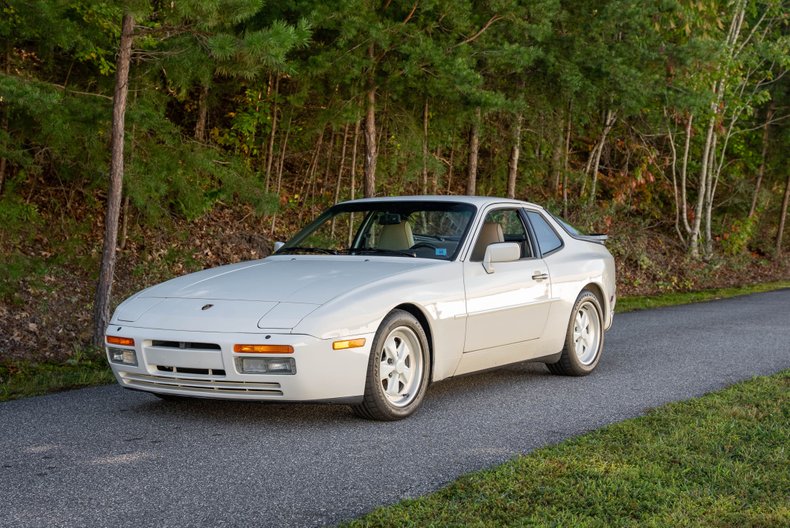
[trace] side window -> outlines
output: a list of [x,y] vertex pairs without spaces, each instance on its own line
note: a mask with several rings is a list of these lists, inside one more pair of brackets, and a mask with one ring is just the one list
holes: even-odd
[[531,257],[532,253],[526,229],[517,210],[513,209],[499,209],[487,214],[477,240],[470,261],[482,261],[487,246],[492,243],[503,242],[513,242],[518,243],[521,249],[521,258]]
[[542,254],[545,255],[554,251],[562,246],[562,241],[541,214],[533,211],[526,211],[533,229]]

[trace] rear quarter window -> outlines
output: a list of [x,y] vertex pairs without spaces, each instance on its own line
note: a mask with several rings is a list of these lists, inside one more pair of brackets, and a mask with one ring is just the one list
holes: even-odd
[[537,241],[541,252],[544,256],[557,250],[562,247],[563,243],[559,236],[540,213],[533,211],[526,212],[536,236]]

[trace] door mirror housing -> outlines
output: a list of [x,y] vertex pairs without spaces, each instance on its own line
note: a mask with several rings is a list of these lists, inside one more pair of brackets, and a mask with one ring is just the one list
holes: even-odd
[[285,243],[281,241],[275,241],[273,247],[273,253],[275,253],[285,245]]
[[519,244],[512,242],[506,242],[502,243],[496,243],[488,245],[485,252],[482,264],[487,274],[494,273],[494,268],[493,264],[499,262],[510,262],[519,260],[521,252]]

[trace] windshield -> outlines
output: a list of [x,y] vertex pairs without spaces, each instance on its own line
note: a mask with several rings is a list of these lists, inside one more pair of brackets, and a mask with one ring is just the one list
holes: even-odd
[[285,244],[276,254],[309,253],[347,255],[380,255],[451,260],[455,257],[467,233],[476,209],[473,205],[460,203],[399,200],[340,204],[329,209]]

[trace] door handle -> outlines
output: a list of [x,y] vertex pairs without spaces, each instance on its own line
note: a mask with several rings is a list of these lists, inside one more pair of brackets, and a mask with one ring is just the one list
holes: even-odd
[[532,279],[537,281],[544,280],[549,278],[549,274],[538,271],[535,271],[532,276]]

